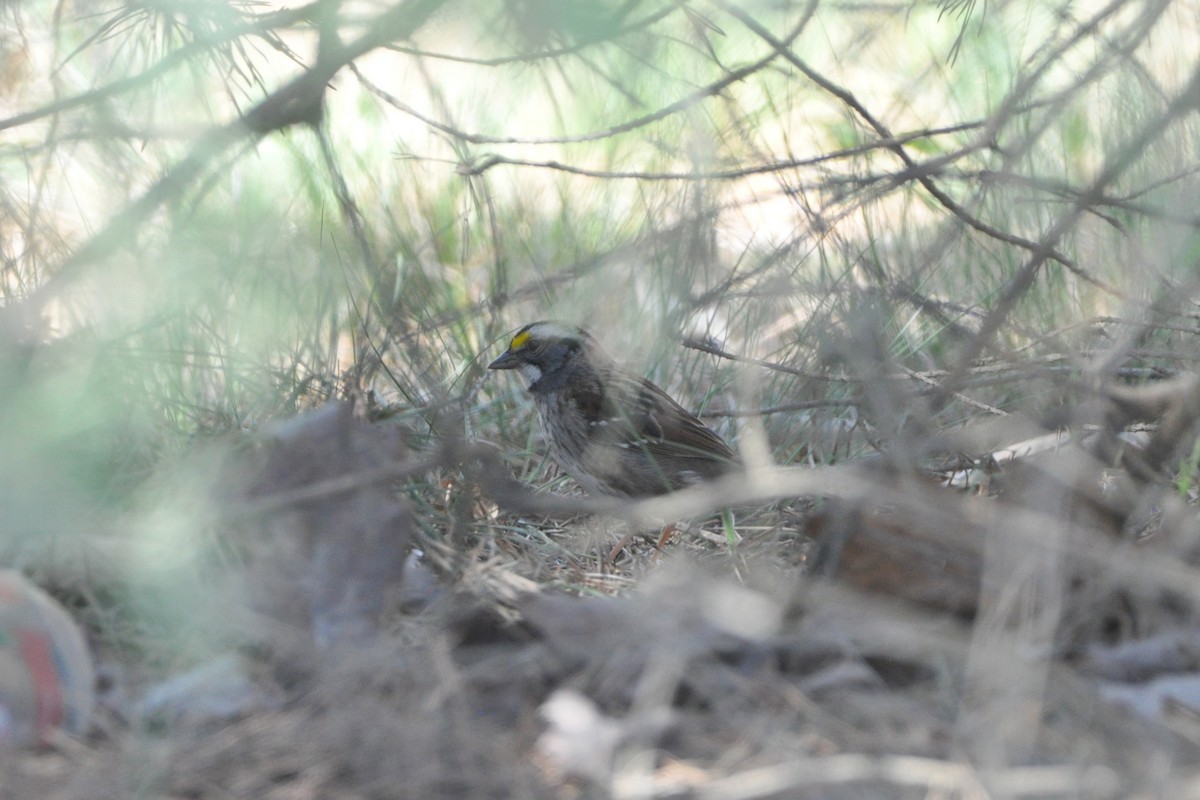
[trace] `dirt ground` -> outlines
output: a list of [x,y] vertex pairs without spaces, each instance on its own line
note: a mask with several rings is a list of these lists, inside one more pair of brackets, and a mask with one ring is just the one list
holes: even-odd
[[[1066,474],[1061,456],[1005,475],[1005,491],[965,492],[871,468],[787,472],[782,478],[833,487],[823,498],[769,503],[738,512],[734,541],[718,517],[623,540],[589,516],[528,511],[541,500],[480,471],[492,468],[485,453],[459,457],[459,482],[428,480],[447,463],[404,452],[404,444],[337,410],[283,431],[225,482],[226,534],[245,558],[222,562],[221,614],[227,648],[179,669],[173,684],[138,662],[138,654],[95,642],[105,682],[92,730],[81,739],[58,735],[45,748],[3,755],[0,795],[13,798],[399,798],[522,797],[805,798],[1200,797],[1200,727],[1193,685],[1200,663],[1191,569],[1195,524],[1188,509],[1165,501],[1153,535],[1124,536],[1111,494],[1082,492],[1093,476],[1079,469],[1073,482],[1043,480]],[[419,491],[442,516],[431,522]],[[393,479],[420,476],[403,492]]]

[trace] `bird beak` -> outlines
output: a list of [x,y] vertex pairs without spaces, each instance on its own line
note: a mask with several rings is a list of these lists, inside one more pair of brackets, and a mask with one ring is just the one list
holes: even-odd
[[510,351],[506,351],[496,359],[489,364],[487,368],[496,370],[515,369],[521,365],[520,359]]

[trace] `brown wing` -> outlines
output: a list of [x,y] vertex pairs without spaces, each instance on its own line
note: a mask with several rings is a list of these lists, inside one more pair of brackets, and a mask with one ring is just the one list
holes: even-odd
[[632,446],[641,448],[654,458],[672,461],[682,468],[691,469],[702,477],[712,477],[728,470],[736,461],[736,456],[721,438],[654,384],[647,380],[616,372],[607,376],[601,416],[617,429],[613,432]]

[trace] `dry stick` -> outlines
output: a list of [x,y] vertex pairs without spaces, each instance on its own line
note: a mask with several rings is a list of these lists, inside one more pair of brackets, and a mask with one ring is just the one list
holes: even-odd
[[717,356],[724,359],[763,367],[770,370],[805,378],[816,380],[832,380],[828,377],[806,372],[802,370],[773,362],[734,354],[713,345],[691,337],[683,341],[683,347]]
[[[497,451],[477,443],[468,447],[467,456],[478,465],[478,483],[493,501],[510,513],[592,513],[627,521],[632,527],[657,527],[658,520],[695,518],[730,506],[763,504],[794,497],[836,497],[856,507],[920,514],[929,512],[928,495],[912,492],[902,484],[888,485],[879,474],[855,464],[809,468],[765,466],[653,498],[630,501],[624,499],[569,497],[534,493],[509,476]],[[985,532],[1002,523],[1007,534],[1032,549],[1067,557],[1079,564],[1102,569],[1115,581],[1133,588],[1175,592],[1193,606],[1200,608],[1200,585],[1195,567],[1182,563],[1174,553],[1138,550],[1133,558],[1127,544],[1098,534],[1092,525],[1053,513],[1006,502],[977,503],[972,497],[957,493],[944,493],[944,509],[955,514],[972,540],[981,542]],[[1055,527],[1064,529],[1065,536],[1046,538],[1042,532]],[[959,537],[958,531],[941,535]]]
[[[489,155],[488,163],[471,167],[474,171],[482,171],[496,165],[508,165],[552,169],[588,177],[648,180],[726,180],[819,164],[865,154],[881,149],[894,150],[898,146],[914,141],[986,128],[991,124],[989,120],[973,120],[939,127],[913,131],[877,139],[868,143],[803,159],[788,159],[727,170],[672,172],[617,171],[583,168],[551,160],[540,161]],[[620,126],[575,137],[536,138],[493,137],[472,133],[428,119],[354,70],[366,89],[396,108],[417,118],[462,141],[528,145],[565,144],[612,136],[625,131]],[[837,181],[858,187],[881,182],[900,183],[909,178],[908,172],[838,177]],[[927,171],[935,171],[943,165],[979,149],[978,144],[924,163]],[[1054,103],[1043,99],[1020,107],[1019,111],[1026,112]],[[816,184],[816,189],[826,184]]]
[[[382,12],[363,35],[348,45],[323,46],[315,64],[261,101],[240,118],[213,129],[179,162],[141,196],[112,217],[102,229],[85,242],[61,264],[55,274],[16,307],[33,316],[58,292],[78,278],[84,267],[114,253],[128,239],[129,233],[163,205],[180,197],[213,159],[234,144],[249,138],[260,137],[293,124],[318,122],[326,85],[342,67],[392,39],[408,38],[445,0],[417,0]],[[9,125],[29,121],[28,114],[6,120]]]
[[[967,225],[991,238],[1037,253],[1043,253],[1042,258],[1052,258],[1083,279],[1110,293],[1121,296],[1119,291],[1085,272],[1072,259],[1041,242],[1035,242],[1001,230],[978,219],[940,189],[930,176],[944,165],[979,147],[970,148],[924,163],[915,162],[900,144],[890,148],[907,168],[890,179],[894,186],[915,179],[944,207]],[[810,67],[790,50],[786,43],[778,39],[752,17],[739,8],[721,0],[714,0],[718,6],[739,20],[754,33],[774,47],[779,54],[817,85],[840,100],[871,127],[878,135],[888,141],[894,138],[888,128],[879,120],[850,92],[834,83]]]
[[[968,397],[956,390],[951,395],[966,405],[996,416],[1008,416],[1008,412]],[[901,366],[905,376],[926,384],[936,398],[939,393],[945,391],[944,385],[938,383],[932,378]]]
[[[601,140],[646,126],[691,107],[701,100],[717,94],[730,85],[746,78],[764,68],[779,56],[773,52],[759,60],[728,73],[727,75],[676,101],[651,113],[605,129],[575,136],[522,139],[515,137],[497,137],[471,133],[448,126],[421,114],[394,96],[376,87],[356,72],[365,87],[396,108],[416,118],[422,122],[458,140],[474,144],[553,144],[578,143]],[[817,0],[811,0],[799,24],[782,41],[789,44],[803,32],[817,7]],[[495,156],[467,169],[464,174],[477,174],[497,164],[505,163],[503,158]]]
[[[552,160],[533,160],[492,154],[482,161],[462,168],[464,174],[477,174],[499,165],[527,167],[554,170],[570,174],[603,179],[626,179],[656,181],[686,181],[731,180],[821,164],[871,153],[883,149],[894,151],[896,147],[914,141],[984,128],[987,124],[984,119],[940,127],[914,131],[811,157],[787,159],[722,170],[690,170],[686,172],[652,172],[587,168]],[[366,89],[389,104],[458,139],[469,142],[482,137],[431,120],[408,107],[391,94],[377,86],[352,67]],[[873,183],[902,183],[908,173],[887,173],[861,176],[835,176],[820,184],[810,184],[807,188],[819,188],[847,184],[860,188]],[[570,137],[525,139],[509,137],[501,143],[538,145],[575,143],[578,139]],[[972,146],[939,158],[938,162],[925,162],[931,170],[977,150],[979,146]],[[609,128],[602,135],[614,135],[615,128]],[[1024,110],[1037,107],[1041,103],[1033,103]]]
[[[1112,0],[1109,5],[1101,9],[1077,29],[1073,35],[1050,49],[1042,56],[1040,64],[1035,67],[1016,84],[992,116],[991,130],[985,138],[992,139],[1003,124],[1016,115],[1024,97],[1043,77],[1053,67],[1059,64],[1063,56],[1087,37],[1099,34],[1100,26],[1107,20],[1129,6],[1128,0]],[[1051,122],[1049,116],[1040,126],[1036,126],[1019,149],[1005,152],[1010,162],[1024,153]],[[1099,70],[1094,65],[1074,86],[1081,87],[1097,79]],[[1066,95],[1075,89],[1069,88],[1050,98],[1053,102],[1051,108],[1065,108]],[[1161,15],[1168,1],[1159,1],[1156,7],[1148,7],[1148,13],[1154,16]]]
[[[553,170],[575,175],[605,179],[630,179],[652,181],[681,181],[734,180],[761,174],[770,174],[790,169],[812,166],[866,154],[882,149],[892,150],[910,141],[940,135],[950,129],[914,132],[903,136],[881,139],[863,145],[801,159],[788,159],[723,170],[708,170],[680,172],[655,172],[597,169],[582,167],[553,160],[538,160],[515,158],[493,154],[474,164],[464,165],[460,171],[468,175],[478,174],[499,165],[520,166]],[[902,174],[879,176],[878,180],[900,183],[907,179]],[[968,148],[946,158],[955,158],[977,148]],[[951,126],[955,128],[967,128],[970,126]],[[545,140],[530,143],[545,144]]]
[[[945,207],[973,228],[989,236],[1031,251],[1032,255],[1015,277],[995,308],[985,318],[978,334],[967,345],[954,373],[936,397],[935,408],[946,403],[957,391],[968,366],[988,344],[1020,297],[1031,285],[1040,267],[1048,260],[1055,260],[1085,279],[1102,288],[1115,291],[1083,272],[1072,261],[1053,249],[1066,233],[1075,226],[1088,207],[1104,197],[1104,192],[1146,148],[1164,133],[1171,122],[1200,105],[1200,71],[1194,73],[1188,85],[1169,105],[1166,114],[1148,124],[1115,158],[1109,160],[1098,178],[1080,196],[1070,213],[1066,214],[1037,242],[1014,236],[976,219],[939,189],[926,174],[927,166],[917,165],[900,146],[895,151],[915,178]],[[848,105],[881,136],[890,137],[890,133],[852,94],[829,81],[809,67],[749,15],[721,0],[715,0],[718,5],[779,50],[784,57],[813,81]]]
[[[1068,355],[1050,354],[1022,363],[1006,363],[978,364],[967,368],[965,373],[972,377],[961,379],[958,389],[975,388],[1078,372],[1079,367],[1061,363],[1070,360]],[[808,379],[844,383],[862,383],[864,379],[851,376],[833,376],[810,373],[778,363],[734,354],[708,343],[688,338],[682,346],[722,358]],[[795,402],[746,411],[705,411],[699,415],[710,418],[727,417],[748,417],[818,408],[852,406],[860,401],[855,398],[844,398]],[[901,371],[883,377],[895,380],[910,379],[926,384],[926,388],[914,394],[923,397],[940,397],[945,389],[938,379],[954,377],[956,370],[929,370],[918,372],[901,367]],[[1116,368],[1117,377],[1144,379],[1151,376],[1161,377],[1171,374],[1158,370],[1131,368]],[[966,404],[997,416],[1008,416],[1007,412],[955,392],[953,396]],[[1081,384],[1078,388],[1092,390],[1090,386]],[[1143,356],[1158,356],[1154,353],[1142,353]],[[1087,356],[1088,351],[1083,351],[1077,356]]]
[[[972,382],[971,386],[1001,383],[1023,377],[1033,377],[1072,368],[1056,368],[1051,365],[1067,360],[1067,355],[1051,354],[1023,363],[1006,363],[978,364],[967,369],[972,376],[984,376],[979,383]],[[766,369],[808,379],[834,383],[862,383],[865,379],[854,376],[821,374],[808,372],[779,363],[731,353],[716,346],[693,338],[683,340],[683,347],[714,355],[723,359],[762,367]],[[912,379],[931,385],[939,378],[953,376],[954,370],[928,370],[919,372],[901,368],[901,371],[881,377],[895,379]]]
[[299,8],[284,10],[270,14],[251,24],[234,27],[223,32],[221,36],[201,39],[190,43],[170,53],[140,73],[82,93],[54,101],[34,110],[0,120],[0,131],[23,125],[82,106],[90,105],[126,92],[146,87],[155,80],[195,56],[202,54],[213,47],[247,35],[266,32],[305,19],[321,2],[315,2]]
[[837,408],[854,406],[861,402],[856,398],[847,398],[843,399],[833,399],[802,401],[749,410],[707,410],[698,412],[697,416],[704,418],[753,418],[778,413],[807,410],[819,408]]
[[[1135,198],[1200,171],[1199,167],[1189,169],[1165,179],[1156,180],[1127,196],[1106,195],[1098,200],[1089,211],[1122,233],[1128,233],[1124,224],[1110,214],[1104,214],[1097,207],[1112,208],[1143,217],[1159,220],[1193,228],[1200,228],[1200,215],[1175,209],[1162,208],[1139,202]],[[961,180],[1004,183],[1030,188],[1035,191],[1056,196],[1065,201],[1078,201],[1079,191],[1065,182],[1053,181],[999,170],[983,169],[958,173]]]
[[[978,769],[970,764],[918,756],[842,753],[818,758],[801,758],[740,771],[699,784],[689,796],[702,800],[757,800],[770,797],[791,796],[791,792],[807,792],[818,786],[843,786],[863,783],[875,787],[910,787],[924,790],[926,796],[990,796],[989,791],[1011,798],[1083,794],[1090,796],[1109,796],[1121,786],[1119,776],[1108,766],[1045,765],[1012,767],[1003,769]],[[892,795],[886,789],[876,788],[871,794]]]
[[1040,268],[1050,256],[1053,246],[1074,227],[1095,201],[1103,197],[1106,190],[1152,144],[1163,135],[1171,124],[1186,114],[1200,109],[1200,69],[1196,70],[1185,87],[1169,104],[1165,113],[1145,125],[1115,156],[1107,160],[1095,181],[1081,193],[1078,201],[1042,236],[1037,248],[1010,283],[991,312],[984,319],[978,333],[966,346],[953,373],[944,385],[940,399],[943,404],[963,381],[969,365],[987,346],[1019,299],[1031,286]]

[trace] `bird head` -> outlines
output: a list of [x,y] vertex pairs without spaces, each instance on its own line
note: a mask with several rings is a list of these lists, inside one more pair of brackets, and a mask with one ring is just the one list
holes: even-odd
[[502,370],[515,369],[524,377],[531,388],[546,375],[551,374],[565,366],[577,355],[584,352],[596,352],[597,345],[593,337],[581,328],[565,323],[553,321],[539,321],[524,326],[514,335],[507,350],[488,365],[488,369]]

